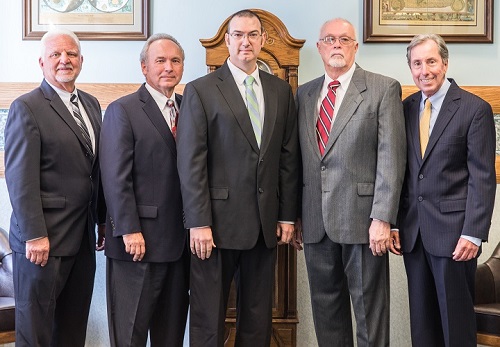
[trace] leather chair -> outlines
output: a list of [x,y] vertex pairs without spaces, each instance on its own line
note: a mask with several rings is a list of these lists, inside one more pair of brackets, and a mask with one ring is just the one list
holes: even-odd
[[12,252],[9,246],[8,234],[4,229],[0,228],[0,344],[15,342],[15,310],[14,293],[13,280],[12,257]]
[[475,280],[475,309],[477,324],[477,334],[478,344],[490,346],[500,346],[500,242],[493,252],[491,256],[485,263],[478,265]]

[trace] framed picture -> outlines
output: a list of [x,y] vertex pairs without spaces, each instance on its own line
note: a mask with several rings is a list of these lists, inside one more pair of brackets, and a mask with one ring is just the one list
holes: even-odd
[[146,40],[149,35],[149,23],[148,10],[149,0],[23,0],[23,40],[39,40],[52,26],[64,27],[76,33],[80,40]]
[[451,42],[472,43],[493,43],[493,0],[364,0],[364,25],[363,36],[364,42],[410,42],[415,34],[432,33],[441,35],[447,43]]

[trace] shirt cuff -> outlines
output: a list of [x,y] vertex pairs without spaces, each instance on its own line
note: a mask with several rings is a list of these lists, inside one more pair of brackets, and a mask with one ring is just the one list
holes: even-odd
[[481,246],[482,240],[479,238],[465,235],[461,235],[461,238],[463,238],[473,243],[477,246]]

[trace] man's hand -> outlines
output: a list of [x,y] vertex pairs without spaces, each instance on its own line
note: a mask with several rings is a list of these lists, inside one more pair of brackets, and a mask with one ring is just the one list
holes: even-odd
[[294,225],[295,229],[295,237],[293,237],[291,243],[290,243],[292,247],[299,251],[303,250],[303,246],[302,245],[303,241],[302,234],[302,225],[301,220],[302,219],[298,218]]
[[137,233],[126,234],[122,236],[125,247],[125,251],[130,254],[134,256],[132,261],[140,261],[143,259],[146,250],[144,237],[141,232],[135,232]]
[[278,244],[288,244],[292,241],[294,234],[294,226],[293,224],[281,223],[277,223],[277,227],[276,234],[277,238],[279,239]]
[[100,251],[104,250],[105,244],[105,224],[99,224],[98,227],[98,237],[96,245],[96,251]]
[[396,255],[402,255],[400,241],[399,235],[399,231],[395,230],[391,230],[390,233],[390,237],[391,239],[389,247],[390,252]]
[[479,246],[476,245],[470,241],[464,238],[460,237],[458,241],[457,245],[452,255],[453,255],[453,260],[458,261],[467,261],[472,259],[476,257],[479,249]]
[[211,227],[203,227],[199,228],[190,228],[190,247],[192,254],[197,255],[200,259],[204,260],[209,258],[212,252],[212,249],[216,247],[213,238]]
[[31,262],[44,267],[47,263],[49,255],[50,247],[50,243],[48,237],[43,237],[38,239],[32,240],[26,242],[26,258]]
[[391,240],[390,236],[390,224],[386,222],[379,220],[373,220],[369,229],[369,239],[370,245],[369,247],[374,255],[382,256],[383,254],[387,253],[387,251],[390,247]]

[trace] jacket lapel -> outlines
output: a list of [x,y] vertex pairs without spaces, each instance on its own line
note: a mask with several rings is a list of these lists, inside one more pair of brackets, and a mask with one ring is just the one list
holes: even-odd
[[84,151],[86,147],[86,143],[84,139],[80,129],[75,120],[73,116],[70,112],[57,93],[44,79],[40,87],[43,93],[45,98],[50,101],[50,105],[54,110],[63,120],[74,133],[81,145]]
[[446,95],[435,123],[430,136],[428,145],[424,156],[423,161],[425,161],[445,129],[453,117],[459,109],[459,102],[460,96],[458,92],[458,87],[453,80],[452,83]]
[[417,158],[418,162],[422,162],[422,158],[420,146],[419,118],[421,97],[421,92],[417,92],[411,96],[411,101],[409,105],[409,109],[407,117],[408,117],[407,121],[409,124],[409,134],[407,134],[408,138],[411,143],[410,145],[414,153]]
[[366,81],[364,75],[364,71],[357,65],[343,100],[342,103],[335,116],[330,135],[325,151],[325,156],[327,152],[329,152],[335,142],[347,124],[354,114],[359,105],[363,100],[361,93],[366,90]]
[[142,108],[149,119],[160,135],[164,140],[166,144],[171,151],[175,158],[177,153],[175,140],[171,132],[167,123],[164,118],[162,113],[157,104],[151,95],[147,90],[144,84],[138,89],[139,98],[144,104]]
[[324,76],[319,78],[318,78],[312,83],[311,88],[307,91],[307,96],[304,107],[306,115],[312,115],[305,120],[306,124],[306,131],[312,148],[315,148],[315,152],[320,158],[320,155],[317,137],[316,130],[316,126],[318,118],[317,109],[317,103],[320,96],[321,88],[324,82]]
[[[220,80],[217,84],[217,86],[237,121],[244,135],[245,136],[255,152],[259,153],[259,149],[247,109],[234,79],[226,62],[215,72]],[[267,116],[267,104],[266,106],[266,118]],[[269,90],[265,91],[269,93]]]
[[[272,138],[272,134],[273,134],[277,116],[277,102],[278,98],[277,93],[277,89],[272,87],[271,75],[263,71],[259,71],[260,76],[260,80],[262,84],[265,106],[265,110],[263,126],[262,133],[261,145],[260,149],[261,153],[265,153],[268,146]],[[253,127],[252,130],[253,133]]]

